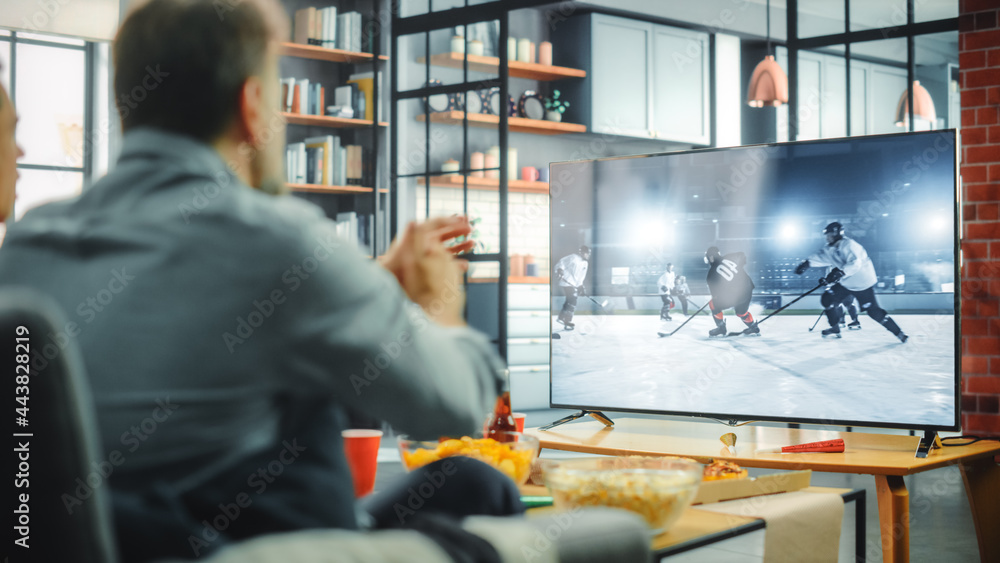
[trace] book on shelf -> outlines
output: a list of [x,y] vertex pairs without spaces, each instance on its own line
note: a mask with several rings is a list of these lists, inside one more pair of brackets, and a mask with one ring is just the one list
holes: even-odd
[[[374,120],[374,73],[370,71],[350,75],[347,82],[356,85],[363,97],[364,105],[364,119],[369,120]],[[382,74],[380,70],[377,75],[378,85],[380,93],[384,93],[382,86]],[[378,109],[380,115],[384,115],[380,96]]]
[[334,134],[325,136],[308,138],[303,141],[289,144],[286,151],[286,180],[290,183],[299,183],[335,186],[367,186],[372,178],[369,166],[365,161],[365,149],[360,145],[342,145],[339,137]]
[[349,12],[336,15],[335,36],[335,48],[348,51],[357,52],[362,52],[362,18],[360,13],[356,12]]
[[285,163],[286,167],[286,181],[290,183],[306,183],[307,165],[307,156],[305,143],[292,143],[287,146]]
[[309,44],[314,37],[316,24],[317,10],[315,7],[308,7],[296,11],[293,24],[293,42],[303,44]]
[[282,111],[293,113],[311,115],[325,115],[325,88],[319,82],[311,82],[307,79],[281,78]]
[[313,45],[329,48],[339,48],[337,39],[338,21],[337,7],[331,7],[321,8],[311,7],[299,9],[295,13],[293,31],[293,41],[300,44]]

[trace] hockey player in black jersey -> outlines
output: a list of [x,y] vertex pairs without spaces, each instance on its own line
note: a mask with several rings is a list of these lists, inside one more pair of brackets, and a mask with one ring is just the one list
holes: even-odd
[[723,336],[727,334],[723,311],[732,307],[747,327],[742,333],[746,335],[759,335],[760,331],[755,320],[749,310],[754,284],[745,271],[746,257],[742,251],[723,256],[717,247],[713,246],[706,251],[705,262],[710,266],[706,281],[712,294],[709,305],[717,327],[709,332],[709,337]]

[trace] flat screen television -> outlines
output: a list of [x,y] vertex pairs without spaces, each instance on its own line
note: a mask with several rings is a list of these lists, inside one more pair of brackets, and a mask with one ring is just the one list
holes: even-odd
[[[709,417],[733,424],[740,421],[773,421],[940,430],[960,428],[959,191],[956,130],[946,130],[689,151],[553,163],[550,168],[551,188],[552,323],[550,401],[551,407]],[[839,264],[843,277],[835,282],[830,263]],[[676,286],[680,276],[686,278],[687,295]],[[672,263],[674,283],[662,277]],[[584,276],[580,277],[584,255],[589,253]]]

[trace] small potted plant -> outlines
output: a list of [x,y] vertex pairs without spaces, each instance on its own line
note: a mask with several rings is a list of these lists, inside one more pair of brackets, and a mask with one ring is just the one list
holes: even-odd
[[559,90],[554,90],[552,96],[548,97],[544,100],[544,105],[546,109],[546,120],[558,122],[562,120],[562,115],[570,105],[570,103],[564,99],[560,99],[561,94]]

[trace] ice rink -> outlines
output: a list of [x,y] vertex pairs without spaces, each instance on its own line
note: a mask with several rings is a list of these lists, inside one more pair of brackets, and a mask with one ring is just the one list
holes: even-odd
[[[860,315],[861,331],[842,330],[842,339],[823,339],[819,332],[828,326],[825,318],[810,332],[817,315],[776,315],[760,325],[761,337],[740,336],[710,339],[707,332],[716,325],[703,312],[671,337],[660,338],[657,331],[670,332],[688,318],[677,312],[671,322],[662,322],[657,315],[576,315],[576,330],[567,332],[553,320],[560,338],[552,340],[552,402],[556,404],[613,409],[691,412],[743,415],[742,419],[780,417],[804,419],[904,423],[908,425],[951,425],[954,418],[954,319],[947,315],[891,315],[910,338],[905,344],[865,314]],[[726,316],[728,331],[743,330],[744,324],[729,311]]]

